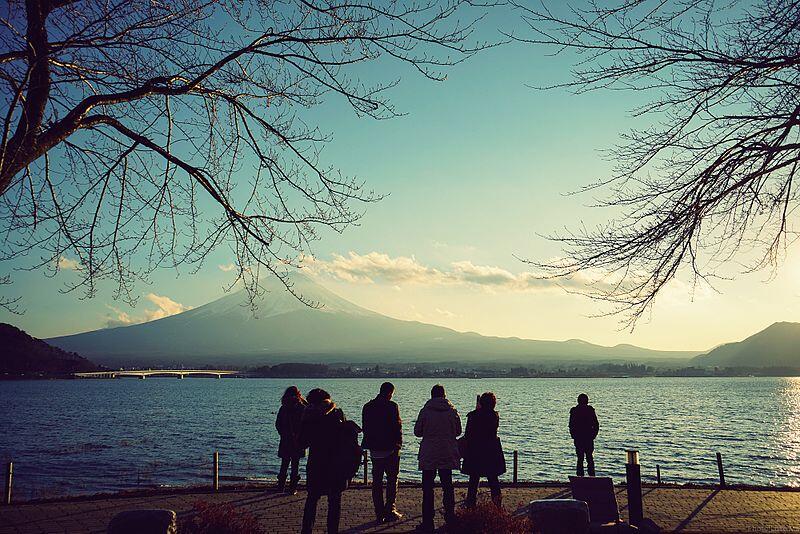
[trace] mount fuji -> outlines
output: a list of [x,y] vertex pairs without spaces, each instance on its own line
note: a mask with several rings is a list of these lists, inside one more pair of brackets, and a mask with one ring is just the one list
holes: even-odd
[[579,340],[545,341],[484,336],[471,332],[460,332],[444,327],[392,318],[358,306],[335,294],[303,274],[293,274],[291,279],[295,291],[320,307],[309,307],[284,290],[276,280],[265,282],[269,291],[258,304],[255,313],[249,308],[247,294],[241,290],[199,307],[178,314],[141,324],[100,330],[48,339],[48,343],[69,351],[77,352],[101,364],[112,366],[174,365],[191,366],[204,364],[246,366],[285,362],[346,363],[485,362],[528,364],[580,361],[649,361],[686,359],[696,356],[699,352],[649,350],[631,345],[601,346]]

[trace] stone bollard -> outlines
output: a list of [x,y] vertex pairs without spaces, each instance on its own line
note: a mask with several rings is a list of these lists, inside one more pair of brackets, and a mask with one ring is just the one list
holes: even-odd
[[571,499],[546,499],[529,502],[529,516],[533,527],[532,532],[536,534],[588,534],[590,530],[590,521],[588,505],[583,501]]
[[177,517],[175,512],[171,510],[161,509],[152,509],[150,510],[135,510],[122,512],[113,517],[107,528],[107,534],[177,534]]

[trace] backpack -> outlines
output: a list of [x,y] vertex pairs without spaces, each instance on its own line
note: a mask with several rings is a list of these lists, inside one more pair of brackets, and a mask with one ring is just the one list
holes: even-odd
[[334,468],[338,479],[350,480],[356,475],[361,464],[363,451],[358,440],[358,434],[362,431],[354,421],[345,421],[337,425],[335,451],[335,458],[336,464]]

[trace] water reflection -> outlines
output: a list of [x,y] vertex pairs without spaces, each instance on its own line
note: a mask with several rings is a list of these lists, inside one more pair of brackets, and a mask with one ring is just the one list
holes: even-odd
[[[276,453],[278,438],[273,425],[282,389],[294,382],[305,392],[316,385],[327,389],[349,417],[359,420],[362,405],[376,394],[381,380],[223,380],[166,378],[143,380],[0,382],[0,459],[15,461],[17,495],[97,491],[166,484],[202,483],[209,480],[212,450],[220,450],[222,477],[247,478],[275,477],[279,465]],[[601,421],[595,456],[598,474],[624,478],[624,449],[640,450],[643,476],[654,480],[657,463],[665,481],[713,483],[717,479],[715,451],[723,453],[728,483],[800,486],[800,378],[643,378],[639,379],[493,379],[444,381],[448,394],[463,416],[474,407],[475,395],[488,390],[496,392],[501,419],[500,434],[507,454],[519,449],[520,479],[540,481],[564,480],[574,470],[574,453],[567,426],[568,413],[579,392],[588,393]],[[435,380],[396,379],[396,397],[405,423],[401,470],[403,479],[419,479],[416,461],[418,441],[412,434],[413,423]]]

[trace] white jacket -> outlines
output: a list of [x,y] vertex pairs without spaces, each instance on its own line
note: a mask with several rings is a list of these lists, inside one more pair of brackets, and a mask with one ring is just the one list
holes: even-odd
[[429,399],[420,412],[416,421],[414,429],[415,436],[422,438],[418,454],[419,470],[448,469],[458,469],[460,465],[460,456],[457,441],[457,437],[463,432],[460,417],[456,409],[448,399],[441,397]]

